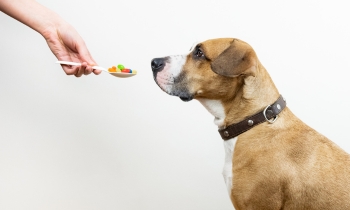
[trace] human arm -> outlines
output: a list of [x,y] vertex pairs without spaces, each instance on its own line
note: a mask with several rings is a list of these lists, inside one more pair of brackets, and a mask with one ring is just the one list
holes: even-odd
[[50,49],[57,58],[59,60],[70,61],[82,63],[82,66],[75,66],[61,65],[67,75],[74,75],[78,77],[92,73],[96,74],[100,74],[101,70],[94,70],[90,67],[96,65],[96,63],[90,54],[86,46],[84,41],[75,29],[65,21],[56,13],[40,4],[34,0],[0,0],[0,11],[1,11],[14,18],[41,34],[45,39]]

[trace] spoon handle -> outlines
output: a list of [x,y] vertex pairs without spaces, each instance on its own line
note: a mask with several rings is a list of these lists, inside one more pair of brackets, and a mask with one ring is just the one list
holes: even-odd
[[[62,64],[75,66],[79,66],[82,64],[80,63],[73,62],[67,61],[56,61],[57,64]],[[93,70],[94,69],[100,70],[108,72],[108,70],[102,67],[98,66],[92,66]]]
[[65,61],[56,61],[57,64],[62,64],[75,66],[79,66],[82,64],[80,63]]
[[105,71],[108,72],[108,70],[102,67],[98,66],[92,66],[93,70],[94,69]]

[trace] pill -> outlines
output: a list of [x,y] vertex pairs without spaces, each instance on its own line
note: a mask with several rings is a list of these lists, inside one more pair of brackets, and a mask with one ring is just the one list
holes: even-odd
[[125,68],[122,64],[118,64],[120,65],[117,65],[117,67],[115,66],[110,67],[112,68],[108,68],[108,71],[112,73],[116,72],[119,73],[124,73],[137,74],[137,71],[135,70],[131,70],[133,69]]
[[116,72],[116,69],[112,68],[109,68],[108,71],[111,72]]
[[125,67],[122,65],[120,63],[117,67],[119,68],[117,69],[123,70]]

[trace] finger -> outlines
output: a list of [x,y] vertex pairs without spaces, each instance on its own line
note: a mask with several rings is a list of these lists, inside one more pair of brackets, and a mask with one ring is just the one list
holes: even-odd
[[100,70],[94,69],[93,72],[96,76],[97,75],[101,74],[102,71]]
[[[98,65],[92,57],[85,44],[86,43],[81,43],[78,47],[78,51],[80,55],[82,60],[86,61],[89,65],[90,66],[96,66]],[[88,68],[89,72],[85,72],[87,73],[86,75],[91,73],[92,71],[95,75],[99,75],[102,71],[101,70],[93,69],[91,67],[91,71],[90,72],[90,68]]]
[[84,61],[78,70],[75,75],[76,77],[80,77],[84,74],[84,70],[85,71],[87,67],[87,63],[85,62]]
[[93,71],[92,67],[89,65],[88,65],[85,70],[84,73],[84,75],[88,75],[92,73]]
[[75,75],[78,70],[79,67],[75,67],[68,65],[61,65],[62,68],[67,75]]

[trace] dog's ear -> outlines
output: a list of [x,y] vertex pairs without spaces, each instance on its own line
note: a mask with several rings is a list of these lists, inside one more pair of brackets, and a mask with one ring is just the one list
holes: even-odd
[[211,66],[212,70],[216,73],[223,76],[231,77],[235,77],[244,74],[253,74],[256,68],[257,62],[257,57],[252,47],[246,43],[240,40],[234,39],[228,48],[224,50],[221,54],[212,61]]

